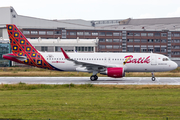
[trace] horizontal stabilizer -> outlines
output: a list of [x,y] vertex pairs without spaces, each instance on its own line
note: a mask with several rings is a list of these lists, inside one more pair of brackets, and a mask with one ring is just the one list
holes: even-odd
[[25,56],[15,56],[12,54],[6,54],[2,56],[6,56],[17,59],[18,60],[23,61],[27,60],[27,57]]

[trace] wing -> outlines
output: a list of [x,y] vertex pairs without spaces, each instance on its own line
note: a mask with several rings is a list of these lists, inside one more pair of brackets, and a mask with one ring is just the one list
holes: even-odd
[[111,67],[103,64],[89,62],[85,61],[87,62],[81,61],[79,61],[71,59],[61,47],[61,51],[62,51],[65,58],[66,59],[69,61],[71,61],[75,63],[77,65],[81,65],[82,67],[86,67],[87,70],[90,70],[95,71],[93,70],[98,71],[105,71],[105,68],[109,67]]
[[111,64],[107,64],[95,63],[84,61],[79,61],[71,59],[61,47],[61,51],[62,51],[65,58],[66,59],[69,61],[71,61],[75,63],[77,65],[81,65],[82,67],[86,67],[87,70],[98,71],[98,72],[102,72],[106,70],[106,68],[111,67],[124,67],[127,62],[130,58],[131,57],[126,58],[126,59],[123,63],[122,65]]

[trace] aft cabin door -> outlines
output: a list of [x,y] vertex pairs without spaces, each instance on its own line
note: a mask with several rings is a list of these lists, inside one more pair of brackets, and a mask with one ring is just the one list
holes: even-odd
[[151,65],[157,65],[157,56],[156,55],[152,55],[151,58]]

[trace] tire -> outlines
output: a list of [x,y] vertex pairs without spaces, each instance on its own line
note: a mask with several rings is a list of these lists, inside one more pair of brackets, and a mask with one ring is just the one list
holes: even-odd
[[93,74],[90,78],[91,81],[94,81],[95,80],[95,76]]
[[154,77],[152,77],[152,81],[155,81],[157,79]]
[[90,78],[91,81],[96,81],[98,78],[98,76],[96,75],[92,75]]
[[97,74],[96,76],[95,74],[95,80],[99,79],[98,78]]

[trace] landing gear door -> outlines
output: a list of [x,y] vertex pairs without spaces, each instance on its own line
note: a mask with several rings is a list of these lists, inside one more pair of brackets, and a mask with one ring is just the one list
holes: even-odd
[[151,55],[151,65],[157,65],[157,56],[155,55]]

